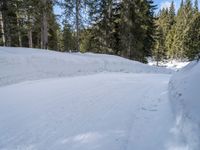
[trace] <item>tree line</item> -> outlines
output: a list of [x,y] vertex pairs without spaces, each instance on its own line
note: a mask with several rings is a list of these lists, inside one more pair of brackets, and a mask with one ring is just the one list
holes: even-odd
[[173,0],[170,7],[171,8],[165,8],[163,9],[157,14],[155,24],[156,22],[156,27],[155,42],[154,46],[153,53],[154,58],[158,61],[165,59],[181,59],[179,60],[188,59],[193,60],[200,52],[200,15],[198,5],[198,0],[195,0],[194,5],[191,0],[186,0],[184,1],[182,0],[179,8],[176,13],[175,8]]
[[[198,1],[196,0],[195,5],[192,4],[191,0],[182,1],[181,6],[176,14],[173,1],[170,8],[161,10],[158,14],[155,14],[156,6],[152,0],[68,0],[1,0],[0,5],[0,45],[3,46],[26,47],[48,49],[60,51],[70,51],[91,52],[118,55],[127,58],[145,62],[147,57],[151,56],[158,60],[173,58],[188,58],[193,59],[199,51],[200,47],[200,26],[198,6]],[[52,9],[56,6],[63,10],[62,16],[57,16]],[[62,17],[63,18],[61,25],[57,20]]]

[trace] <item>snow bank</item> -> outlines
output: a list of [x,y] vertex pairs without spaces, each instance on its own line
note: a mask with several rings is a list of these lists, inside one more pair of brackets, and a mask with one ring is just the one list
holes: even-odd
[[88,53],[84,54],[78,53],[63,53],[46,50],[31,49],[25,48],[10,48],[0,47],[0,86],[5,85],[16,83],[21,81],[42,79],[47,78],[61,77],[70,76],[83,75],[95,73],[100,72],[117,72],[148,73],[171,73],[171,71],[163,68],[159,68],[151,66],[146,65],[138,62],[128,60],[120,57],[107,55],[94,54]]
[[187,66],[175,74],[172,78],[169,85],[169,95],[171,102],[176,121],[174,129],[172,129],[172,132],[175,138],[173,144],[171,146],[170,150],[174,150],[178,149],[185,150],[199,150],[200,146],[200,88],[199,90],[200,82],[200,62],[195,61],[193,62],[192,62]]

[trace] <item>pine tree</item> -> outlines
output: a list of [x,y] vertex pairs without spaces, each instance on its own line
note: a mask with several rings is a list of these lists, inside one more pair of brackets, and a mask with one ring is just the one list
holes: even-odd
[[96,27],[92,29],[95,30],[95,33],[93,32],[96,37],[96,43],[98,43],[96,48],[95,49],[98,47],[102,53],[119,54],[119,40],[120,24],[120,20],[121,6],[121,2],[116,0],[104,0],[100,1],[96,0],[89,4],[90,8],[90,15],[91,21],[94,27]]
[[122,19],[122,30],[121,35],[122,35],[121,39],[122,45],[122,49],[123,49],[127,50],[122,52],[122,55],[131,59],[133,59],[145,62],[145,58],[148,54],[147,46],[149,48],[151,47],[153,42],[152,38],[153,36],[153,32],[155,28],[154,25],[154,21],[153,12],[154,6],[152,5],[152,1],[148,1],[134,0],[136,1],[130,0],[125,0],[124,2],[123,0]]
[[171,28],[175,22],[175,10],[174,1],[172,1],[169,9],[169,21]]
[[[169,51],[168,53],[170,58],[181,59],[185,58],[186,57],[185,48],[186,46],[184,44],[184,38],[186,38],[185,34],[185,29],[189,26],[190,22],[193,17],[193,10],[191,0],[186,0],[186,1],[184,4],[182,0],[182,2],[180,8],[179,8],[177,16],[175,20],[176,22],[175,27],[168,37],[168,38],[172,38],[174,39],[170,39],[166,40],[168,41],[167,43],[170,45],[168,51]],[[169,42],[169,41],[173,41],[174,42],[169,44]]]
[[64,0],[64,4],[63,4],[65,11],[66,21],[71,24],[71,25],[76,32],[75,31],[76,35],[76,50],[79,51],[80,51],[80,34],[82,27],[84,24],[85,20],[84,16],[85,14],[84,9],[88,6],[86,6],[88,2],[87,0],[81,1],[83,0]]
[[60,25],[57,23],[56,18],[56,16],[52,13],[54,12],[50,13],[48,21],[49,26],[48,29],[48,39],[49,43],[48,45],[48,49],[55,50],[59,51],[59,40],[60,36],[59,38],[60,29]]
[[67,51],[68,52],[74,50],[76,47],[75,42],[76,44],[74,37],[73,38],[73,33],[69,24],[65,23],[64,25],[63,32],[63,43],[64,47],[63,51]]
[[165,46],[164,48],[165,44],[165,39],[163,34],[163,30],[161,26],[157,26],[156,34],[155,37],[154,36],[156,42],[155,43],[153,53],[154,59],[155,59],[157,63],[157,67],[159,65],[159,61],[162,61],[164,59],[165,55]]
[[197,15],[196,13],[190,24],[186,29],[185,31],[184,40],[183,42],[185,47],[186,56],[191,60],[193,60],[195,57],[196,56],[200,53],[200,14],[198,13]]
[[197,12],[199,11],[198,4],[198,0],[195,0],[194,7],[194,11]]
[[[165,43],[168,41],[168,35],[171,29],[172,28],[175,21],[174,20],[174,15],[175,11],[174,13],[173,3],[172,2],[170,9],[168,10],[169,9],[164,9],[160,10],[160,11],[157,17],[159,18],[156,21],[157,28],[157,32],[160,33],[162,30],[162,34],[159,34],[159,35],[158,39],[156,36],[155,39],[156,41],[154,51],[159,52],[161,52],[162,56],[161,58],[160,56],[160,60],[162,60],[167,57],[166,56],[168,52],[168,44]],[[158,46],[157,46],[158,44],[156,43],[159,43],[159,47],[163,47],[162,48],[162,50],[157,51]],[[157,58],[155,56],[153,57]],[[153,53],[155,54],[155,52]],[[162,46],[161,45],[162,43]]]
[[2,19],[4,27],[5,39],[5,45],[8,46],[17,46],[19,43],[18,38],[19,40],[18,36],[18,32],[17,17],[16,13],[17,9],[16,5],[17,1],[15,0],[6,1],[8,0],[2,0],[1,3],[1,7]]
[[170,58],[174,59],[172,58],[177,58],[174,46],[175,46],[175,41],[176,43],[175,39],[176,27],[175,25],[177,24],[174,24],[168,33],[166,38],[165,41],[165,45],[166,51],[165,55],[166,53],[166,58],[170,59]]

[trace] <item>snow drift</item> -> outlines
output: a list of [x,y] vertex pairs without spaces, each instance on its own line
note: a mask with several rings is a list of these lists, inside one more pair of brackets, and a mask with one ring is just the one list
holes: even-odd
[[171,147],[172,150],[180,149],[183,150],[199,150],[200,146],[200,95],[200,91],[199,87],[200,83],[200,62],[194,61],[173,76],[169,84],[169,95],[171,102],[176,121],[174,129],[172,129],[172,131],[174,135],[174,146]]
[[34,80],[48,78],[60,77],[81,75],[90,74],[100,72],[124,72],[141,73],[139,72],[146,73],[170,73],[171,71],[163,68],[151,67],[144,64],[138,62],[132,61],[119,57],[115,56],[86,53],[87,54],[75,53],[62,53],[53,51],[23,48],[16,48],[0,47],[0,69],[1,67],[0,76],[0,86],[15,83],[17,83],[21,81]]

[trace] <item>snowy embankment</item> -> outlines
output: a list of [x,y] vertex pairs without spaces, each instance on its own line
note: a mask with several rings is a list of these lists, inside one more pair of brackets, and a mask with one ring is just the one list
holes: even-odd
[[86,53],[88,54],[74,53],[63,53],[45,50],[30,49],[24,48],[10,48],[0,47],[0,86],[9,84],[18,83],[22,81],[35,80],[40,79],[61,77],[82,75],[91,74],[101,72],[114,72],[137,73],[171,73],[171,71],[163,68],[154,67],[150,67],[141,63],[133,61],[128,60],[120,57],[114,56],[96,54]]
[[91,54],[87,54],[61,53],[43,50],[19,48],[0,48],[0,129],[0,150],[80,150],[164,150],[168,148],[168,142],[171,135],[169,132],[173,124],[171,108],[168,98],[168,83],[171,76],[170,70],[150,66],[137,62],[114,56]]
[[169,85],[169,95],[174,114],[175,114],[175,120],[176,120],[173,130],[172,128],[172,132],[174,136],[173,142],[171,144],[171,148],[172,150],[176,149],[185,150],[199,150],[200,148],[200,88],[199,90],[200,82],[200,62],[195,61],[193,62],[192,62],[187,66],[175,74],[172,78]]

